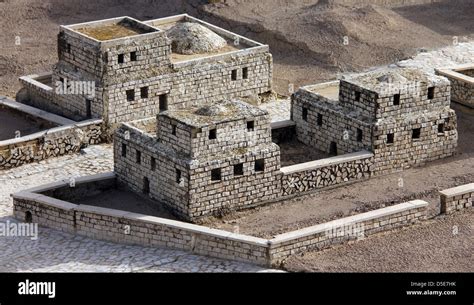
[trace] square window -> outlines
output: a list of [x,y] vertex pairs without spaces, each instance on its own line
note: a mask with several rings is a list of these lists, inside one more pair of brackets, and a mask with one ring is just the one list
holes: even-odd
[[211,181],[221,181],[221,169],[219,168],[215,169],[212,169],[211,172]]
[[136,61],[137,59],[137,55],[135,51],[133,52],[131,52],[130,55],[130,60],[132,61]]
[[65,78],[61,77],[60,76],[59,81],[64,84],[64,79]]
[[209,132],[209,138],[210,140],[218,138],[217,137],[216,128],[212,129],[210,129]]
[[435,88],[436,87],[429,87],[428,90],[428,99],[430,99],[430,100],[434,98]]
[[173,124],[171,125],[172,129],[171,131],[172,135],[176,135],[176,132],[177,126]]
[[182,178],[182,175],[181,170],[177,169],[176,170],[176,183],[180,183]]
[[256,160],[255,163],[255,172],[263,172],[265,168],[264,161],[264,159],[259,159],[261,160]]
[[302,112],[302,118],[304,121],[308,121],[308,109],[305,107],[303,107]]
[[159,112],[168,110],[168,95],[166,94],[161,94],[163,95],[159,95],[159,109],[161,111]]
[[415,128],[417,129],[413,129],[412,132],[412,139],[420,139],[421,133],[421,128]]
[[151,170],[155,171],[156,169],[156,159],[153,157],[152,156],[150,162],[151,166]]
[[444,133],[445,129],[445,124],[443,123],[439,124],[438,125],[438,133]]
[[318,126],[322,126],[323,124],[323,118],[322,114],[319,114],[318,112],[317,117],[317,124]]
[[246,67],[242,69],[242,78],[244,79],[248,79],[248,68]]
[[147,98],[148,98],[148,86],[146,87],[142,87],[140,90],[140,95],[142,99]]
[[394,134],[392,133],[388,134],[387,135],[387,144],[393,144],[394,142]]
[[131,90],[126,90],[127,101],[134,101],[135,97],[135,94],[134,89],[129,89]]
[[355,101],[360,101],[361,95],[362,94],[358,91],[355,91]]
[[119,64],[123,64],[124,62],[124,54],[119,54],[118,57],[118,62]]
[[136,151],[136,162],[137,164],[141,164],[141,152],[137,150]]
[[231,75],[231,79],[232,81],[236,81],[237,79],[237,70],[232,70]]
[[363,133],[362,130],[358,128],[357,131],[357,140],[358,142],[362,142],[363,137]]
[[71,53],[71,46],[68,42],[66,45],[66,51],[67,53]]
[[122,144],[121,151],[121,155],[122,157],[126,157],[127,149],[127,148],[126,144]]
[[395,94],[393,98],[393,105],[400,105],[400,94]]
[[244,174],[243,165],[243,163],[238,164],[234,165],[234,176],[240,176]]
[[250,131],[254,131],[254,121],[248,121],[247,124],[247,130]]

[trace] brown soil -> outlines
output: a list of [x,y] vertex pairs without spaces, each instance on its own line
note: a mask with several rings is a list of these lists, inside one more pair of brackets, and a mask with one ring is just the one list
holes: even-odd
[[[429,212],[431,216],[439,213],[439,190],[474,182],[474,127],[472,123],[474,119],[474,110],[463,106],[452,104],[458,115],[459,146],[457,155],[448,159],[432,162],[423,167],[410,169],[399,173],[373,178],[347,186],[342,186],[271,205],[234,213],[221,218],[207,219],[206,224],[216,228],[233,231],[238,227],[240,233],[267,238],[286,232],[303,228],[330,220],[416,199],[424,200],[430,203]],[[399,178],[403,179],[403,186],[399,187]]]
[[317,252],[310,252],[300,255],[295,255],[289,258],[284,262],[283,267],[289,271],[320,272],[474,272],[473,256],[474,234],[474,211],[459,212],[455,215],[437,218],[419,225],[371,236],[362,241],[344,245]]
[[110,189],[99,194],[82,198],[73,202],[77,204],[88,205],[119,210],[132,212],[135,213],[170,219],[176,219],[171,213],[158,203],[138,195],[130,191],[122,189]]
[[[58,25],[84,22],[127,15],[143,21],[185,12],[253,39],[270,45],[275,64],[274,83],[278,92],[287,94],[290,82],[298,86],[335,78],[338,72],[359,71],[377,65],[388,64],[413,55],[419,48],[434,48],[450,44],[454,36],[458,36],[460,41],[473,36],[474,26],[472,18],[474,8],[470,0],[446,0],[441,3],[394,8],[359,3],[375,3],[375,1],[354,1],[349,5],[350,1],[286,0],[228,0],[224,3],[203,5],[202,0],[139,0],[135,1],[103,0],[94,1],[86,0],[67,1],[61,0],[2,0],[0,6],[0,93],[13,98],[20,87],[17,80],[19,76],[50,70],[57,60],[56,47]],[[20,37],[20,45],[15,44],[16,36]],[[345,35],[348,37],[348,45],[343,44]]]
[[0,141],[11,139],[15,138],[16,132],[19,131],[21,136],[25,136],[54,127],[50,123],[26,117],[18,112],[3,108],[0,107]]
[[98,40],[103,41],[114,39],[127,37],[137,35],[143,32],[142,31],[118,24],[114,24],[110,25],[106,25],[98,27],[93,27],[83,28],[77,29],[77,31],[88,36]]

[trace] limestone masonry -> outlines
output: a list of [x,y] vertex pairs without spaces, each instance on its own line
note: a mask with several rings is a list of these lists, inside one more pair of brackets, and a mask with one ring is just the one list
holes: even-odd
[[[332,82],[303,87],[291,96],[291,121],[273,122],[270,114],[259,105],[272,91],[272,58],[269,47],[187,15],[180,15],[143,22],[129,17],[123,17],[66,26],[61,26],[58,38],[58,61],[51,74],[21,77],[25,90],[19,96],[25,103],[76,120],[95,118],[103,120],[104,133],[113,138],[116,182],[138,194],[153,199],[156,205],[164,205],[181,219],[192,221],[281,200],[307,193],[401,170],[453,155],[456,150],[458,137],[455,111],[450,108],[451,94],[461,102],[469,103],[470,86],[464,92],[456,82],[443,76],[412,68],[389,68],[351,76]],[[272,125],[278,130],[273,138],[297,138],[299,142],[332,157],[284,167],[280,163],[281,149],[272,140]],[[471,79],[471,68],[455,68]]]
[[[260,94],[270,91],[272,87],[272,57],[267,46],[222,29],[187,15],[180,15],[171,17],[142,22],[129,17],[123,17],[60,27],[58,38],[58,62],[54,67],[51,75],[42,76],[40,84],[30,77],[20,78],[27,92],[24,102],[72,119],[102,118],[111,133],[119,123],[154,116],[165,110],[181,109],[204,102],[217,101],[224,98],[241,97],[256,97]],[[92,84],[93,91],[85,94],[62,94],[65,91]],[[188,50],[181,46],[193,43],[198,44]],[[216,47],[212,48],[215,38],[219,39]],[[204,35],[193,40],[195,33]],[[58,95],[57,90],[64,88],[63,92]],[[191,27],[182,25],[191,24]]]

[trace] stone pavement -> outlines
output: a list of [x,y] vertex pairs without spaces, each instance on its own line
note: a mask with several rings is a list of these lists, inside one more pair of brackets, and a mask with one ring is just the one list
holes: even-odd
[[[18,237],[0,236],[0,272],[262,272],[275,271],[243,263],[196,255],[186,252],[166,249],[124,245],[100,241],[80,236],[73,235],[46,228],[40,227],[37,240],[33,240],[29,237]],[[86,148],[81,153],[54,158],[34,164],[30,164],[7,171],[0,171],[0,223],[16,222],[12,217],[12,200],[9,195],[20,190],[59,180],[110,171],[113,169],[112,147],[108,145],[99,145]]]

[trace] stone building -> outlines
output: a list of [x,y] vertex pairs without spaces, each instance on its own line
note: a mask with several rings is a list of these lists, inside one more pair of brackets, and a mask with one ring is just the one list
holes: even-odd
[[457,125],[455,112],[450,107],[450,83],[446,78],[411,69],[390,69],[362,74],[335,82],[303,87],[292,96],[292,118],[296,124],[297,140],[318,149],[334,155],[349,153],[364,149],[374,152],[373,173],[386,173],[423,164],[429,161],[450,156],[455,152],[457,145]]
[[117,129],[114,139],[115,171],[119,181],[137,192],[145,194],[158,201],[165,204],[183,219],[192,220],[202,217],[263,203],[276,198],[279,193],[280,148],[272,142],[269,114],[255,106],[236,100],[224,100],[218,102],[182,109],[169,110],[159,113],[156,119],[149,119],[123,124]]
[[[61,26],[58,38],[58,63],[54,66],[51,74],[42,74],[40,80],[29,77],[19,78],[27,92],[24,102],[45,110],[77,120],[87,118],[103,118],[106,126],[113,130],[120,123],[154,116],[161,111],[184,108],[206,102],[238,97],[255,97],[272,89],[272,57],[267,46],[230,32],[185,14],[143,22],[129,17],[123,17],[65,26]],[[92,85],[94,92],[73,92],[78,87]],[[74,94],[63,94],[71,89]]]

